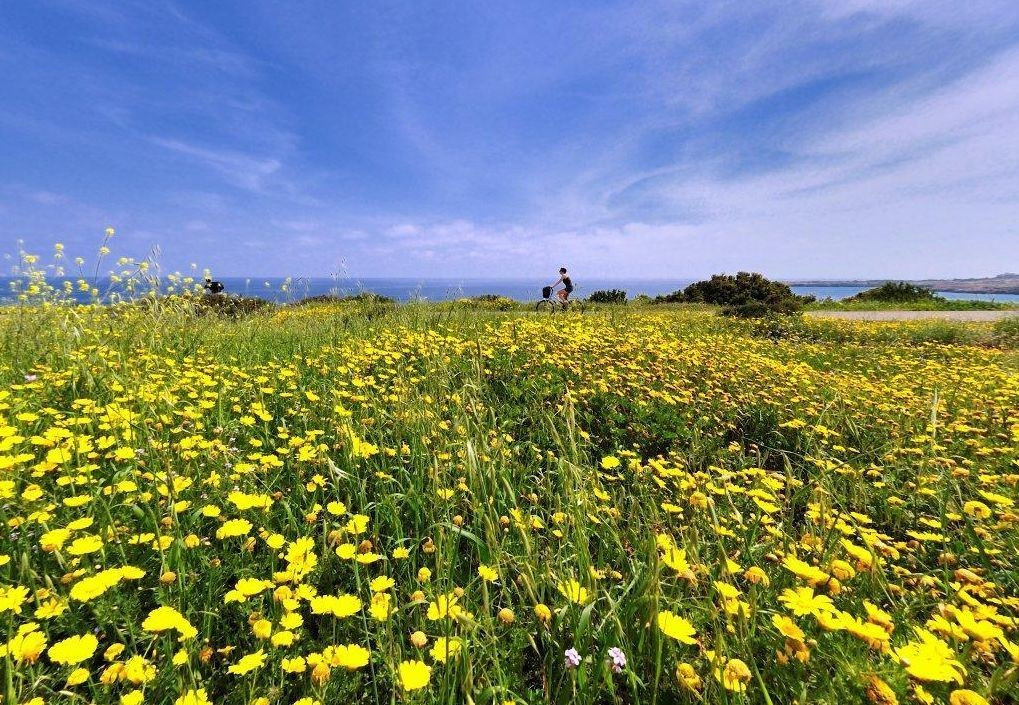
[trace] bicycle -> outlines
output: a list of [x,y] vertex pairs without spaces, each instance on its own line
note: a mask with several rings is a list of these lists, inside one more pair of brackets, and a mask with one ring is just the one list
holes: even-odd
[[576,311],[582,313],[585,307],[581,301],[568,300],[562,301],[557,298],[553,298],[551,287],[545,286],[542,291],[543,298],[538,301],[535,305],[535,311],[539,313],[546,313],[550,314],[558,312]]

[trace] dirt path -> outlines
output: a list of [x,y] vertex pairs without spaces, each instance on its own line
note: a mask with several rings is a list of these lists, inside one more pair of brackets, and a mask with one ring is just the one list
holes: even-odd
[[957,321],[996,321],[1006,317],[1019,315],[1019,310],[999,310],[987,311],[978,310],[974,311],[809,311],[806,315],[819,318],[834,318],[851,320],[880,321],[925,320],[935,319]]

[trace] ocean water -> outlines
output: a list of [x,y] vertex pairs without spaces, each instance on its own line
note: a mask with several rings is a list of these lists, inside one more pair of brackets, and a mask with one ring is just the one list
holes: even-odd
[[[497,294],[521,301],[536,300],[541,297],[541,287],[551,282],[539,279],[404,278],[297,278],[290,280],[284,289],[284,278],[259,278],[225,277],[220,279],[226,287],[226,293],[258,297],[279,302],[293,301],[312,296],[331,294],[342,296],[370,292],[405,302],[411,300],[442,301],[488,294]],[[695,280],[691,279],[576,279],[574,297],[584,297],[597,290],[622,289],[631,297],[642,294],[653,297],[682,289]],[[866,287],[830,286],[792,286],[794,293],[839,300],[863,291]],[[1019,303],[1019,294],[979,294],[938,292],[948,299],[990,300]],[[0,301],[10,301],[11,277],[0,277]],[[88,301],[87,294],[75,294],[80,301]],[[100,282],[101,292],[105,290]]]

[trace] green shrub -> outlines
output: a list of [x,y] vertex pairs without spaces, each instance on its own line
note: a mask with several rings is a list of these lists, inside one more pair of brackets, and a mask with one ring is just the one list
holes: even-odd
[[617,289],[601,290],[595,291],[588,297],[588,301],[592,303],[609,304],[625,304],[627,301],[627,295],[626,291]]
[[901,282],[887,282],[877,287],[866,290],[846,299],[848,301],[867,301],[897,303],[928,302],[935,303],[946,302],[945,298],[938,295],[928,288],[900,281]]
[[439,307],[443,309],[459,309],[493,311],[509,311],[514,309],[519,305],[515,300],[505,296],[494,294],[485,294],[472,297],[466,297],[450,301],[440,303]]
[[702,303],[723,306],[723,315],[744,318],[754,318],[772,314],[789,314],[798,312],[804,304],[812,302],[815,297],[795,295],[788,285],[768,279],[759,273],[740,272],[735,275],[714,274],[710,279],[694,283],[683,290],[655,298],[655,303]]
[[351,303],[375,305],[392,305],[396,303],[395,299],[370,292],[361,292],[355,295],[350,295],[342,296],[335,294],[324,294],[307,297],[301,299],[293,302],[288,305],[295,306],[302,306],[316,304],[339,303]]
[[769,316],[798,314],[803,305],[792,299],[784,299],[772,303],[753,301],[734,306],[727,306],[722,309],[722,315],[738,318],[760,318]]
[[229,318],[238,318],[266,310],[277,306],[272,302],[261,298],[236,295],[214,294],[206,294],[188,297],[192,304],[194,313],[198,315],[217,315]]

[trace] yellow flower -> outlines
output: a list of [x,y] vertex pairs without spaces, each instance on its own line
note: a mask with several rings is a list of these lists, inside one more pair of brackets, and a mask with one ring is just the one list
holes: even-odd
[[402,688],[406,691],[411,691],[423,688],[429,683],[431,670],[426,664],[419,660],[409,660],[400,663],[398,669],[400,683]]
[[382,575],[375,578],[371,581],[369,587],[372,592],[383,592],[390,589],[395,586],[395,581],[390,577]]
[[362,603],[360,599],[353,595],[346,594],[338,596],[319,596],[312,598],[310,602],[313,614],[331,614],[338,618],[345,618],[357,613],[362,607]]
[[976,641],[981,641],[998,640],[1004,636],[1004,632],[995,624],[987,620],[978,619],[971,610],[967,609],[961,610],[954,610],[953,615],[959,626],[966,635]]
[[784,590],[779,599],[795,616],[816,615],[827,612],[836,612],[832,599],[823,595],[815,595],[813,589],[809,587],[800,587],[800,588]]
[[345,668],[349,670],[356,670],[368,664],[370,656],[370,652],[368,649],[355,644],[333,647],[330,662],[331,666]]
[[279,623],[282,628],[289,630],[296,629],[303,625],[304,621],[302,616],[296,612],[291,612],[280,618]]
[[34,612],[34,616],[38,619],[51,619],[58,616],[66,611],[68,607],[65,601],[55,598],[50,598],[39,605]]
[[292,658],[283,658],[281,662],[282,670],[287,673],[299,674],[304,672],[307,666],[304,658],[299,656]]
[[787,555],[783,561],[783,567],[790,571],[813,586],[825,582],[829,579],[829,575],[820,569],[807,563],[792,555]]
[[462,647],[462,641],[457,637],[437,637],[432,648],[429,652],[434,660],[441,663],[446,663],[448,659],[456,656],[460,651]]
[[540,622],[548,623],[552,617],[552,611],[548,606],[542,603],[538,603],[534,608],[535,615]]
[[142,627],[145,631],[159,633],[170,630],[177,630],[180,634],[180,640],[187,640],[197,636],[197,631],[176,609],[166,606],[161,606],[154,609],[142,623]]
[[45,648],[47,643],[45,635],[38,631],[27,631],[22,633],[20,629],[18,634],[13,637],[6,645],[7,653],[15,662],[35,663]]
[[391,604],[391,594],[381,592],[373,594],[369,609],[369,613],[378,621],[384,621],[389,618],[393,611]]
[[702,683],[701,679],[692,665],[688,663],[682,662],[677,664],[676,674],[679,684],[691,691],[699,690]]
[[71,687],[79,685],[88,680],[90,673],[88,669],[79,667],[73,670],[69,675],[66,682],[66,687]]
[[149,682],[155,678],[158,670],[146,658],[136,655],[128,659],[123,665],[123,670],[120,675],[120,678],[136,685],[141,685]]
[[196,690],[189,690],[175,700],[175,705],[211,705],[211,704],[206,695],[206,690],[204,688]]
[[747,665],[741,659],[731,659],[726,663],[724,667],[716,667],[714,671],[715,678],[728,690],[741,693],[745,692],[752,675]]
[[933,634],[922,628],[914,628],[919,640],[912,641],[893,651],[909,675],[921,681],[937,681],[942,682],[955,681],[961,684],[966,670],[956,658],[954,652]]
[[498,579],[498,572],[491,567],[481,563],[478,568],[478,574],[485,582],[493,582]]
[[92,535],[90,536],[85,536],[75,539],[70,545],[66,551],[72,555],[79,556],[99,551],[103,546],[102,538]]
[[657,616],[657,624],[659,628],[665,635],[685,644],[692,645],[697,643],[694,638],[696,631],[692,624],[686,619],[675,614],[670,611],[660,611]]
[[272,635],[271,640],[271,644],[275,647],[279,648],[293,645],[297,639],[295,633],[285,630]]
[[229,674],[240,675],[244,675],[263,666],[265,659],[264,651],[261,649],[253,653],[245,655],[237,663],[232,665],[227,669]]
[[757,566],[752,566],[743,573],[745,579],[749,582],[755,584],[759,584],[767,588],[770,584],[770,579],[764,571],[764,570]]
[[21,614],[21,608],[23,604],[28,597],[30,592],[27,587],[19,586],[7,587],[9,588],[0,587],[0,614],[10,611],[16,614]]
[[137,689],[127,692],[122,695],[119,700],[119,705],[141,705],[144,700],[144,695],[142,690]]
[[983,697],[974,691],[966,689],[957,689],[952,692],[949,697],[949,701],[950,705],[989,705],[989,702]]
[[838,558],[830,564],[829,569],[832,573],[833,576],[839,580],[844,581],[852,579],[856,573],[855,569],[847,562]]
[[216,536],[219,539],[223,539],[242,536],[246,536],[251,531],[252,527],[251,522],[245,519],[233,519],[226,522],[217,529]]
[[985,503],[978,501],[966,501],[962,510],[968,515],[977,519],[984,519],[988,518],[992,515],[992,511]]
[[589,593],[587,589],[580,584],[577,580],[571,579],[571,580],[559,583],[557,586],[558,591],[565,597],[572,602],[581,605],[586,604],[589,600]]
[[237,581],[234,589],[246,598],[258,595],[267,589],[272,588],[274,584],[270,581],[251,578],[242,578]]
[[272,634],[272,624],[269,620],[263,619],[258,619],[252,625],[252,630],[255,637],[261,640],[268,639]]
[[804,633],[796,624],[793,620],[786,616],[777,614],[772,616],[772,623],[781,634],[787,638],[802,642],[805,637]]
[[100,596],[124,579],[132,579],[123,568],[114,568],[101,571],[92,576],[84,578],[71,587],[70,594],[71,598],[83,603]]
[[443,619],[447,617],[455,619],[462,609],[457,605],[458,599],[454,593],[449,594],[437,596],[435,601],[429,603],[427,614],[427,618],[433,621]]
[[255,508],[264,510],[268,510],[273,503],[272,498],[267,495],[249,495],[239,491],[231,491],[228,496],[228,500],[235,505],[238,510],[242,511]]
[[89,634],[78,636],[72,636],[57,643],[50,647],[47,653],[50,659],[56,663],[73,665],[89,659],[94,655],[98,645],[97,637]]
[[867,679],[867,685],[865,693],[869,701],[875,705],[898,705],[897,697],[894,692],[888,684],[876,675],[870,675]]
[[347,532],[355,535],[360,534],[366,531],[370,521],[368,516],[360,514],[354,514],[344,528]]

